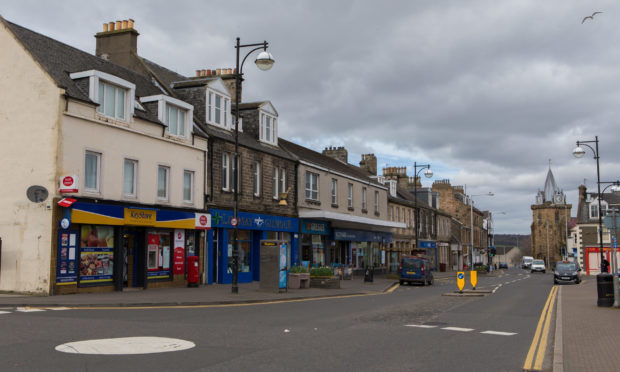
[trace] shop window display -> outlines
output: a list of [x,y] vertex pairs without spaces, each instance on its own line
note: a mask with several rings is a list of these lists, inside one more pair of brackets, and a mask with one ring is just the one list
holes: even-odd
[[171,258],[170,253],[170,233],[166,232],[149,232],[148,235],[147,261],[148,277],[150,279],[155,279],[170,278],[170,262]]
[[109,283],[113,281],[114,238],[114,230],[113,226],[90,225],[82,225],[81,230],[80,250],[79,279],[80,284]]
[[[247,230],[238,230],[237,240],[239,256],[239,272],[250,272],[251,268],[251,231]],[[228,258],[228,274],[232,274],[233,260],[233,238],[234,230],[229,230]]]

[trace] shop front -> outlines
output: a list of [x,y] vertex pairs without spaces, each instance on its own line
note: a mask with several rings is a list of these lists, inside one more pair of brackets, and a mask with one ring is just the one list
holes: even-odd
[[[306,265],[310,267],[317,267],[326,266],[332,253],[335,257],[336,255],[335,246],[328,249],[328,238],[330,231],[330,226],[329,222],[309,219],[303,219],[300,221],[301,227],[301,260],[300,264]],[[293,262],[293,264],[297,264],[299,262]]]
[[83,202],[77,202],[68,207],[63,208],[61,226],[58,232],[54,293],[69,293],[120,290],[130,287],[162,287],[181,286],[186,284],[187,256],[201,256],[201,237],[205,237],[200,231],[210,229],[210,215],[180,210],[162,209],[148,209],[141,206],[133,206]]
[[[247,283],[260,280],[260,240],[277,240],[289,242],[288,259],[289,264],[299,262],[298,248],[299,232],[299,219],[295,218],[242,212],[238,212],[237,219],[237,244],[239,255],[238,283]],[[212,223],[212,229],[208,233],[208,254],[207,283],[213,283],[228,284],[232,282],[234,227],[231,223],[234,215],[233,211],[227,210],[211,209]]]
[[438,259],[437,242],[433,241],[423,240],[419,240],[419,249],[415,250],[415,255],[421,255],[425,257],[431,261],[431,269],[437,271],[438,269]]
[[348,248],[347,256],[350,257],[346,264],[351,265],[356,272],[362,271],[364,268],[371,267],[377,272],[385,271],[386,265],[386,245],[392,242],[392,232],[381,232],[346,229],[333,229],[333,240],[343,246]]

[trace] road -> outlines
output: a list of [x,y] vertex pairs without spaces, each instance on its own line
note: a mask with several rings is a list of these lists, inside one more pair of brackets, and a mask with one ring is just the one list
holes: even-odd
[[[264,371],[414,371],[521,371],[540,317],[554,280],[550,274],[533,274],[512,268],[500,277],[479,277],[478,289],[497,289],[494,293],[481,297],[453,297],[441,295],[455,290],[455,283],[453,279],[436,280],[433,286],[401,286],[389,294],[239,306],[136,309],[107,309],[51,310],[27,312],[7,311],[0,315],[0,329],[5,337],[0,338],[0,354],[3,370],[28,371],[234,371],[241,370]],[[60,352],[54,349],[59,345],[70,342],[121,337],[163,337],[189,341],[193,347],[184,350],[144,354],[116,355],[91,355]],[[128,351],[135,345],[127,345],[124,350]]]

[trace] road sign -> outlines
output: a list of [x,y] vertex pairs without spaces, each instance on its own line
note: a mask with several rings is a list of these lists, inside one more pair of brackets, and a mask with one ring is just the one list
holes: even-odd
[[465,283],[465,277],[464,272],[458,272],[457,275],[457,285],[459,289],[459,291],[462,291],[464,287]]
[[470,281],[472,285],[473,289],[475,289],[477,284],[477,271],[473,270],[471,271],[470,272]]
[[234,226],[232,227],[237,226],[238,222],[239,221],[235,218],[232,218],[231,221],[231,225]]

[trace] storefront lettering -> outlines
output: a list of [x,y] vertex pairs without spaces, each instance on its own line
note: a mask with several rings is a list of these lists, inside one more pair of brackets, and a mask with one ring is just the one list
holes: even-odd
[[124,208],[124,223],[130,225],[144,225],[151,226],[155,225],[156,221],[156,210],[142,210],[138,209]]

